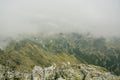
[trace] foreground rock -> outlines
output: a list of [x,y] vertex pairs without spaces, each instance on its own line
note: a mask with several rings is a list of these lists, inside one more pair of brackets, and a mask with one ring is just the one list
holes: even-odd
[[[14,72],[7,71],[5,75],[4,72],[3,70],[0,71],[0,80],[120,80],[120,77],[113,75],[109,72],[107,72],[104,68],[93,66],[95,65],[87,65],[83,64],[75,65],[65,64],[59,67],[56,67],[55,63],[54,65],[53,65],[49,67],[47,67],[43,69],[43,68],[39,66],[35,66],[33,70],[32,71],[32,72],[21,73],[16,71]],[[0,68],[1,69],[3,68]]]

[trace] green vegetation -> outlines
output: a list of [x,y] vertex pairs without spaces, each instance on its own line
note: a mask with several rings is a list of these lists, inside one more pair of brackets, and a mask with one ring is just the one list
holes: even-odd
[[30,71],[34,66],[35,65],[39,65],[43,67],[49,66],[53,64],[53,63],[57,63],[55,64],[59,65],[63,63],[68,62],[68,61],[72,63],[79,63],[77,59],[74,56],[65,54],[66,53],[56,53],[56,55],[51,53],[52,52],[45,51],[44,49],[28,40],[24,40],[18,43],[10,43],[10,47],[9,45],[4,51],[2,50],[0,50],[0,63],[7,66],[12,67],[10,68],[14,67],[18,70],[23,71],[21,70],[25,70]]
[[110,71],[118,75],[120,75],[120,39],[118,38],[111,39],[107,40],[105,38],[101,37],[97,38],[92,36],[88,34],[84,35],[75,33],[67,34],[60,33],[60,34],[45,36],[37,36],[26,38],[24,40],[17,42],[13,40],[4,50],[0,50],[0,64],[6,65],[11,67],[14,68],[14,67],[19,70],[31,70],[34,65],[39,65],[43,67],[48,66],[54,63],[55,63],[58,65],[63,64],[61,63],[68,62],[68,60],[71,64],[78,63],[84,63],[96,65],[103,67],[104,67]]

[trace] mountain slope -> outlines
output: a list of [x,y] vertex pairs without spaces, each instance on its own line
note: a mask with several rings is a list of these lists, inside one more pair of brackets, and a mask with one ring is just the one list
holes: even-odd
[[4,50],[0,50],[0,64],[1,64],[12,67],[12,68],[16,67],[15,68],[20,71],[23,69],[30,70],[36,65],[39,65],[43,67],[45,67],[55,63],[58,65],[60,65],[64,62],[70,62],[71,64],[75,64],[84,63],[91,64],[103,67],[107,69],[113,73],[119,75],[120,73],[120,47],[119,47],[120,45],[118,44],[120,40],[119,38],[115,40],[115,39],[108,41],[106,41],[106,39],[102,37],[99,37],[97,38],[87,34],[87,35],[78,34],[76,33],[67,34],[59,33],[61,34],[47,35],[41,35],[26,37],[25,39],[18,42],[14,41],[14,40],[10,42],[10,43]]
[[68,61],[72,63],[77,63],[81,62],[77,60],[73,55],[69,55],[64,53],[58,53],[54,54],[46,51],[44,49],[37,45],[33,43],[28,40],[26,41],[22,41],[18,43],[11,44],[11,45],[7,47],[5,51],[1,51],[0,56],[1,57],[0,60],[1,64],[6,65],[11,67],[15,67],[19,70],[23,69],[24,68],[28,70],[32,69],[31,67],[35,65],[39,65],[44,67],[47,66],[52,65],[50,64],[56,63],[58,65],[62,64],[64,62],[68,62]]

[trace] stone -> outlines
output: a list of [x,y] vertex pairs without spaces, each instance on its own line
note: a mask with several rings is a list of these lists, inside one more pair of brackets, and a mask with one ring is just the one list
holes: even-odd
[[[48,67],[43,68],[39,66],[34,66],[34,67],[31,73],[29,72],[21,73],[17,71],[13,72],[15,71],[10,71],[12,72],[8,71],[6,72],[7,74],[7,78],[10,80],[16,80],[14,79],[19,80],[120,80],[120,76],[116,76],[112,74],[109,72],[103,71],[105,70],[101,68],[96,66],[84,64],[78,64],[80,65],[72,64],[74,65],[70,64],[67,63],[67,65],[56,66],[56,64],[54,64]],[[6,78],[3,76],[3,72],[6,71],[2,68],[4,67],[0,67],[0,80],[4,80]]]

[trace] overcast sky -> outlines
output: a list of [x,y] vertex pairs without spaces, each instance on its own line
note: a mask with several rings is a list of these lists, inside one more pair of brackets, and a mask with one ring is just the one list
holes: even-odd
[[27,33],[47,32],[90,32],[96,35],[111,36],[119,36],[120,34],[120,0],[0,0],[0,38],[2,38],[10,36],[16,36],[16,34]]

